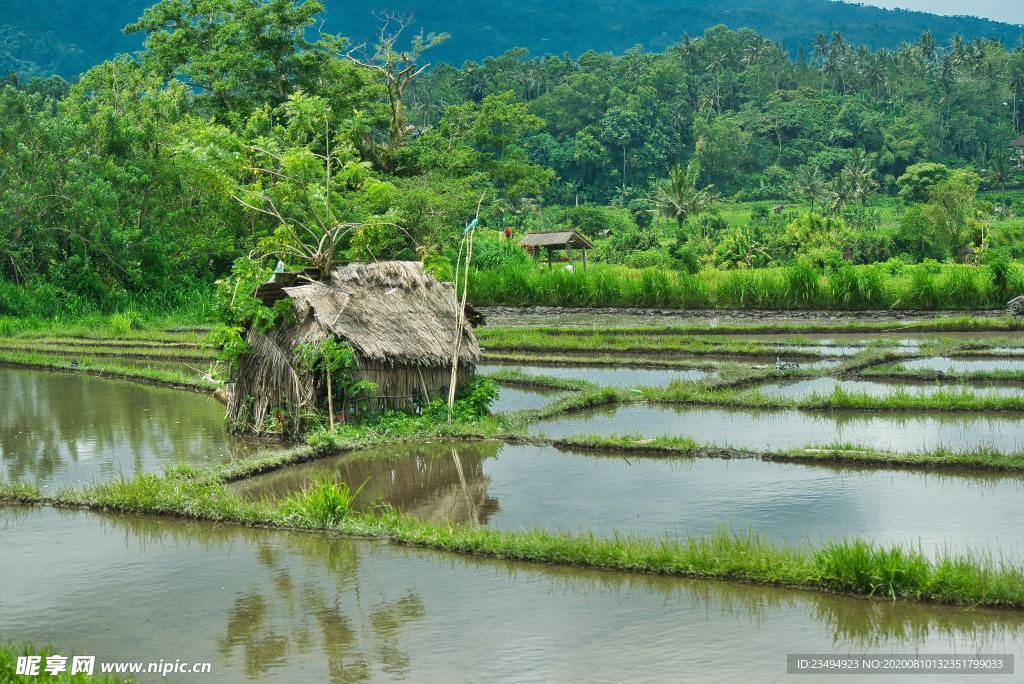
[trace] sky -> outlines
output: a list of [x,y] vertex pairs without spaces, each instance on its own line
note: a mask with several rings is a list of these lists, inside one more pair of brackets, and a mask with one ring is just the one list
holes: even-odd
[[950,15],[972,15],[1015,24],[1024,24],[1024,0],[856,0],[865,4],[889,8],[901,8]]

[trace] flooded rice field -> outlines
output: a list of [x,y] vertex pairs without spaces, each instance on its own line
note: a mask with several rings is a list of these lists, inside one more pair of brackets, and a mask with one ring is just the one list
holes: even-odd
[[252,442],[229,438],[224,429],[223,407],[210,397],[194,393],[70,373],[0,368],[0,449],[0,478],[38,483],[45,488],[82,484],[145,472],[159,472],[163,466],[179,463],[204,464],[220,463],[253,450]]
[[478,372],[486,374],[506,370],[516,370],[531,375],[543,375],[565,379],[583,380],[598,385],[624,388],[644,386],[654,386],[663,387],[675,381],[699,381],[717,377],[717,371],[698,369],[661,369],[602,366],[569,366],[507,365],[488,364],[478,367]]
[[1024,397],[1024,386],[1019,385],[967,384],[960,383],[952,384],[856,380],[844,380],[828,377],[822,377],[790,382],[778,382],[758,386],[753,389],[766,397],[798,400],[818,396],[829,396],[837,389],[850,394],[864,394],[876,397],[889,397],[900,393],[914,396],[930,396],[940,393],[955,393],[969,392],[976,396]]
[[1024,417],[1018,414],[932,413],[815,412],[791,410],[767,411],[644,404],[626,404],[563,415],[536,423],[531,428],[534,433],[556,438],[578,435],[642,435],[648,437],[669,435],[691,437],[699,443],[756,450],[777,450],[838,443],[851,443],[874,449],[900,451],[918,451],[943,447],[961,452],[986,447],[1007,451],[1024,450]]
[[875,469],[839,469],[818,465],[772,463],[753,459],[653,458],[573,453],[547,446],[482,443],[460,445],[438,443],[364,451],[291,467],[234,485],[244,498],[280,498],[304,489],[324,477],[347,483],[353,490],[366,483],[356,504],[365,511],[384,504],[428,521],[479,524],[509,530],[536,528],[607,535],[617,531],[651,538],[701,536],[725,527],[738,532],[752,531],[774,542],[816,543],[851,535],[885,544],[898,543],[932,552],[947,548],[996,550],[1008,557],[1024,561],[1024,542],[1019,533],[1019,508],[1024,492],[1024,477],[939,475]]
[[1009,358],[1005,359],[978,358],[929,357],[904,361],[899,364],[904,368],[910,370],[925,370],[956,373],[963,373],[993,371],[1010,371],[1017,372],[1024,371],[1024,359]]
[[[1024,659],[1024,613],[896,603],[709,581],[693,581],[484,560],[337,538],[329,535],[255,530],[169,520],[33,509],[0,509],[0,532],[10,553],[0,554],[0,582],[8,589],[0,617],[0,638],[52,644],[57,651],[95,654],[99,660],[173,661],[181,657],[214,663],[214,674],[192,679],[238,682],[471,681],[708,681],[708,673],[720,681],[786,681],[786,653],[1008,653]],[[62,563],[52,563],[54,549],[60,549]],[[170,681],[153,674],[147,681]],[[906,676],[899,681],[929,681]]]

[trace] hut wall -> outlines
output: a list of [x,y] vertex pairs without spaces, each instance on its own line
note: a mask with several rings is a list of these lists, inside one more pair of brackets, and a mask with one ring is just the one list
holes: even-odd
[[[451,375],[451,367],[424,366],[374,363],[360,358],[358,378],[374,383],[378,388],[372,393],[369,403],[369,410],[376,412],[387,410],[399,410],[408,411],[436,399],[447,399]],[[473,376],[474,368],[468,364],[460,364],[457,376],[457,386],[461,388]]]

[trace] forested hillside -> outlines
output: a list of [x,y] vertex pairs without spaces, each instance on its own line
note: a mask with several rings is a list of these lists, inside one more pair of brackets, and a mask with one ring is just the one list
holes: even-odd
[[[755,30],[795,54],[800,47],[806,48],[816,33],[840,30],[849,41],[875,48],[895,48],[929,30],[943,44],[954,36],[995,38],[1011,45],[1022,31],[1019,26],[965,17],[944,17],[917,12],[895,11],[825,0],[726,0],[710,3],[688,0],[626,0],[618,2],[572,0],[554,3],[535,0],[484,3],[477,0],[453,0],[444,3],[407,0],[398,3],[374,0],[323,0],[327,10],[322,17],[324,30],[341,33],[360,41],[372,38],[375,27],[372,14],[388,10],[415,14],[414,28],[451,33],[451,39],[431,56],[456,65],[523,46],[535,55],[568,53],[574,57],[588,50],[622,52],[639,43],[656,52],[674,44],[686,33],[697,36],[716,24]],[[119,31],[142,13],[150,0],[39,0],[32,2],[0,1],[0,73],[15,70],[25,75],[47,75],[56,73],[69,78],[118,53],[137,49],[141,43],[139,36],[125,36]],[[191,1],[198,9],[210,4],[204,0]]]
[[[447,43],[445,34],[416,35],[412,25],[393,19],[381,29],[378,49],[354,50],[343,36],[308,31],[322,23],[321,4],[247,0],[208,0],[193,4],[164,0],[146,11],[129,29],[146,41],[144,51],[97,65],[75,82],[9,78],[0,93],[0,316],[208,301],[212,283],[221,281],[231,302],[277,263],[327,272],[335,263],[393,258],[422,259],[440,276],[451,277],[464,225],[479,212],[480,236],[474,252],[481,298],[491,302],[525,293],[531,266],[513,240],[526,231],[576,229],[593,239],[592,264],[644,269],[645,280],[673,271],[720,282],[717,272],[799,268],[798,276],[878,264],[843,306],[906,304],[902,290],[885,293],[876,284],[914,264],[914,302],[930,307],[940,298],[925,286],[940,261],[968,269],[984,263],[985,301],[997,301],[1010,287],[1008,259],[1022,257],[1022,196],[1002,191],[1022,187],[1021,156],[1009,144],[1021,133],[1024,108],[1024,46],[956,36],[944,43],[928,32],[895,50],[871,50],[838,33],[816,35],[797,58],[756,32],[717,27],[658,52],[531,58],[521,50],[463,65],[427,67]],[[609,275],[592,301],[628,302],[632,294],[609,298],[619,275]],[[957,301],[966,304],[981,290],[958,286]],[[721,289],[744,302],[746,290]],[[704,295],[679,301],[718,302]]]

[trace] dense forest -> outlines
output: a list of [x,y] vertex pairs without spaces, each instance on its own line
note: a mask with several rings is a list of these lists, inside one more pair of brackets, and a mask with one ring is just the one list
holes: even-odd
[[[436,49],[430,59],[457,65],[523,47],[534,55],[557,54],[579,55],[589,50],[620,53],[639,44],[658,52],[676,44],[685,32],[697,36],[716,24],[752,29],[795,55],[801,46],[806,48],[816,34],[841,30],[848,42],[871,47],[893,49],[929,30],[942,45],[958,34],[969,41],[975,37],[995,39],[1011,46],[1017,39],[1022,27],[970,17],[944,17],[926,13],[884,9],[828,0],[723,0],[712,4],[690,0],[628,0],[616,2],[585,2],[574,0],[553,3],[536,0],[482,3],[475,0],[453,0],[443,3],[408,0],[398,3],[383,3],[379,0],[323,0],[326,9],[313,28],[340,33],[359,41],[372,39],[375,28],[373,15],[392,8],[414,17],[410,30],[442,30],[451,34],[451,39]],[[139,34],[124,34],[119,30],[136,19],[153,0],[37,0],[33,2],[0,1],[0,74],[16,70],[24,76],[60,75],[70,79],[119,53],[136,51],[143,41]],[[186,2],[200,11],[215,6],[206,0]]]
[[526,268],[526,256],[501,233],[572,227],[596,240],[595,262],[690,272],[786,265],[803,256],[817,265],[943,261],[966,263],[1024,255],[993,249],[993,223],[1024,213],[1019,193],[1004,192],[976,201],[978,190],[1003,191],[1020,186],[1020,163],[1009,150],[1024,117],[1024,47],[985,39],[941,41],[929,32],[892,50],[859,46],[840,33],[819,34],[793,53],[755,32],[717,27],[660,51],[533,58],[523,49],[456,67],[428,64],[448,42],[447,33],[418,33],[403,16],[382,16],[377,37],[364,46],[309,28],[319,26],[324,7],[313,1],[208,0],[189,3],[165,0],[146,10],[127,30],[145,40],[143,51],[95,66],[74,82],[8,76],[0,95],[0,314],[51,313],[146,302],[173,307],[231,272],[256,280],[277,261],[325,270],[344,260],[419,258],[443,275],[450,272],[465,224],[478,213],[484,228],[473,262],[481,269]]

